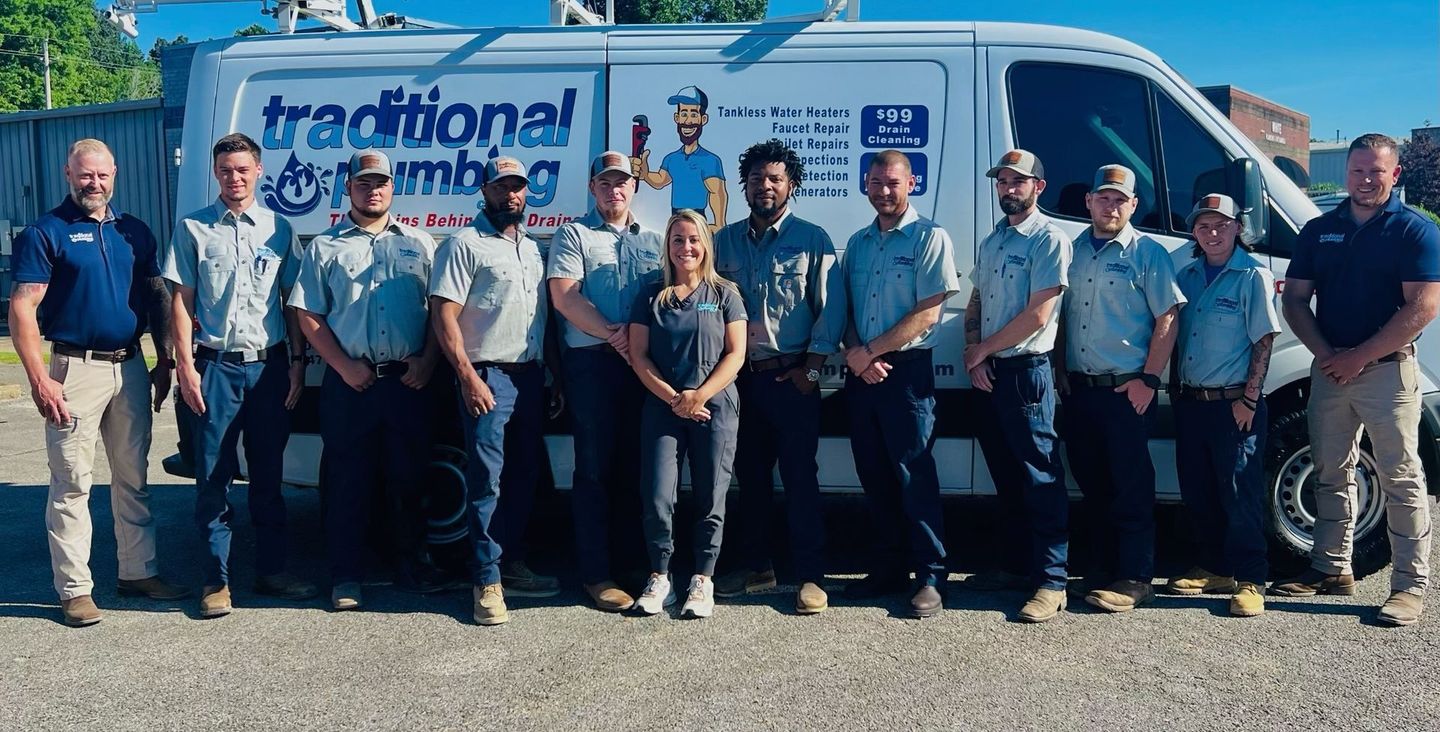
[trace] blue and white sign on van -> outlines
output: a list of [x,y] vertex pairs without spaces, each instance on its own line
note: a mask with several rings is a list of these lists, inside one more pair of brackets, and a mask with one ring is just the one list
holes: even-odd
[[634,206],[637,218],[658,229],[674,209],[695,208],[716,226],[740,220],[749,214],[740,185],[738,158],[750,144],[777,137],[800,154],[806,170],[804,185],[794,193],[794,211],[824,226],[838,245],[874,217],[864,193],[865,167],[877,151],[893,148],[906,153],[920,182],[910,201],[923,216],[934,217],[935,201],[925,187],[929,164],[939,158],[944,128],[945,74],[939,65],[921,60],[868,63],[760,63],[745,65],[687,64],[613,66],[610,75],[610,148],[632,150],[632,165],[641,179]]
[[586,166],[592,149],[599,148],[601,135],[592,116],[597,100],[593,73],[557,73],[528,77],[525,84],[516,84],[514,75],[476,70],[444,75],[337,78],[333,69],[316,68],[281,74],[258,73],[241,86],[234,127],[258,140],[268,167],[260,188],[264,205],[290,218],[301,233],[314,234],[338,221],[349,209],[344,186],[350,154],[359,149],[383,149],[392,159],[395,175],[395,215],[406,223],[439,233],[467,226],[482,206],[480,192],[486,161],[505,154],[527,164],[530,183],[525,225],[541,235],[586,212]]

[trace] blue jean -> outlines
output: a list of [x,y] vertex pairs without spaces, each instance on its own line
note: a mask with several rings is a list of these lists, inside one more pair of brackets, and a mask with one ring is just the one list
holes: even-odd
[[612,578],[611,555],[615,550],[622,563],[635,562],[644,554],[639,502],[640,410],[647,394],[629,365],[615,352],[571,348],[564,353],[566,403],[572,415],[575,461],[571,498],[577,557],[582,583],[593,584]]
[[937,470],[932,451],[934,442],[934,377],[931,354],[927,352],[894,365],[887,378],[875,385],[866,384],[853,374],[846,374],[845,392],[848,403],[853,458],[874,522],[871,537],[874,546],[873,571],[879,573],[915,572],[917,580],[931,584],[942,583],[947,576],[943,516]]
[[1072,381],[1069,394],[1065,399],[1065,437],[1070,466],[1082,492],[1086,535],[1097,552],[1095,572],[1118,579],[1149,582],[1153,579],[1155,472],[1147,445],[1154,419],[1154,398],[1144,416],[1137,414],[1126,395],[1109,386],[1081,386]]
[[286,551],[286,509],[281,490],[284,450],[289,437],[290,415],[283,404],[289,389],[288,361],[284,347],[278,347],[263,361],[240,363],[197,358],[196,367],[201,377],[201,392],[207,412],[194,420],[193,444],[197,491],[194,520],[208,545],[209,555],[202,568],[206,586],[228,585],[232,532],[230,524],[234,512],[227,495],[238,469],[237,448],[242,432],[248,476],[248,505],[255,534],[255,575],[266,576],[284,571]]
[[801,581],[820,581],[824,574],[823,547],[825,538],[818,477],[817,451],[819,442],[821,395],[818,389],[803,395],[790,380],[775,381],[787,368],[754,372],[745,369],[736,382],[742,408],[735,465],[739,488],[739,513],[743,530],[737,534],[743,567],[760,572],[770,564],[769,525],[774,492],[773,472],[778,462],[787,505],[787,526],[795,576]]
[[1250,431],[1241,431],[1235,423],[1230,400],[1208,401],[1180,398],[1175,401],[1177,467],[1182,498],[1193,527],[1198,551],[1197,564],[1212,573],[1262,585],[1268,577],[1268,550],[1265,525],[1265,494],[1263,482],[1263,456],[1269,411],[1263,398],[1259,400]]
[[1054,421],[1056,397],[1048,356],[1042,355],[993,360],[993,386],[978,438],[1006,518],[1005,536],[1012,541],[1004,551],[1007,570],[1029,577],[1037,588],[1064,589],[1067,579],[1069,503]]
[[327,367],[321,387],[321,434],[324,444],[324,522],[333,583],[363,580],[364,539],[377,493],[383,489],[388,518],[402,562],[416,561],[424,548],[424,517],[421,506],[424,474],[431,444],[425,394],[402,384],[398,375],[379,378],[363,392],[352,389],[335,370]]
[[500,582],[500,563],[503,552],[507,561],[521,559],[519,548],[532,509],[541,460],[545,459],[542,442],[544,371],[537,362],[522,370],[510,372],[494,367],[477,367],[476,371],[492,392],[495,402],[493,410],[478,416],[471,416],[461,401],[460,409],[468,460],[466,469],[468,526],[472,549],[471,562],[472,579],[478,586]]

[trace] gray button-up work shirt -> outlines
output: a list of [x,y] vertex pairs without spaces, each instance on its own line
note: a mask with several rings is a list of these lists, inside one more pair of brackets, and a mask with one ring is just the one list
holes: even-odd
[[163,278],[195,290],[195,313],[199,327],[194,344],[220,351],[257,350],[277,345],[286,338],[282,293],[294,284],[302,251],[297,237],[287,220],[255,203],[237,216],[220,201],[186,216],[179,222],[164,253]]
[[[946,232],[932,221],[920,216],[913,206],[907,209],[895,228],[882,232],[877,221],[851,235],[842,259],[842,270],[851,313],[858,335],[865,343],[875,339],[895,325],[921,301],[939,294],[953,295],[959,288],[951,240]],[[899,350],[934,347],[938,344],[940,328],[932,327]]]
[[428,323],[427,290],[436,244],[428,233],[393,220],[378,234],[372,234],[346,218],[311,241],[302,257],[299,274],[289,299],[289,305],[323,316],[345,353],[353,358],[367,358],[374,363],[398,360],[420,353],[424,348]]
[[1176,283],[1174,267],[1168,251],[1157,241],[1139,234],[1128,224],[1113,240],[1107,241],[1097,252],[1092,242],[1091,229],[1086,229],[1074,242],[1074,256],[1069,272],[1069,289],[1064,299],[1067,369],[1093,375],[1139,373],[1146,361],[1156,318],[1186,300]]
[[[1071,239],[1038,209],[1018,225],[1012,226],[1003,218],[979,246],[977,265],[969,277],[979,290],[981,306],[981,338],[989,338],[1024,311],[1034,293],[1056,287],[1068,286],[1068,269],[1072,260]],[[1016,345],[994,354],[1000,358],[1049,353],[1054,347],[1061,307],[1058,303],[1051,311],[1049,320],[1037,331]]]
[[[624,324],[628,320],[630,309],[645,284],[662,265],[664,247],[660,233],[644,229],[632,219],[628,226],[618,229],[605,222],[593,208],[586,216],[561,226],[551,241],[547,265],[547,279],[570,279],[579,281],[582,293],[611,324]],[[578,348],[600,344],[606,341],[588,334],[561,317],[563,340],[567,347]]]
[[844,333],[846,317],[844,287],[833,244],[823,228],[787,212],[756,239],[748,218],[723,227],[715,236],[716,264],[719,274],[737,284],[749,317],[747,347],[749,359],[766,359],[785,354],[812,353],[828,356],[838,351]]
[[1178,285],[1189,302],[1180,310],[1179,363],[1181,384],[1203,388],[1220,388],[1245,384],[1253,344],[1267,335],[1280,332],[1280,322],[1275,306],[1275,282],[1273,274],[1252,256],[1237,246],[1223,270],[1207,286],[1204,259],[1198,258],[1180,269],[1177,275]]
[[464,305],[458,322],[467,357],[473,362],[517,363],[542,360],[548,296],[544,281],[545,254],[540,244],[517,225],[518,242],[497,233],[482,211],[471,226],[454,233],[438,246],[428,294]]

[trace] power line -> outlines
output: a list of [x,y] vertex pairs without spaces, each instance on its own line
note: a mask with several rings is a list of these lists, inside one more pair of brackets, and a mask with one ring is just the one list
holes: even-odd
[[[5,37],[27,39],[38,41],[48,40],[52,46],[62,46],[69,47],[72,51],[81,50],[87,51],[92,55],[99,53],[110,55],[112,61],[118,57],[124,60],[130,60],[125,52],[117,49],[100,47],[77,41],[63,41],[58,39],[32,35],[0,32],[0,38]],[[140,56],[145,55],[136,45],[135,49]]]
[[[120,70],[149,70],[159,74],[159,69],[147,64],[137,64],[127,65],[107,63],[96,59],[63,54],[51,53],[51,59],[66,59],[83,63],[87,63],[106,68]],[[0,54],[39,58],[43,58],[43,54],[38,52],[31,52],[0,49]]]

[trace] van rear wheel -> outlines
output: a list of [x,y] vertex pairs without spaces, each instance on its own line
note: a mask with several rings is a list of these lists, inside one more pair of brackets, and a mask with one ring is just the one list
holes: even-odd
[[[1317,470],[1310,444],[1306,411],[1302,409],[1287,414],[1273,421],[1269,428],[1265,459],[1268,494],[1267,505],[1276,576],[1287,575],[1307,567],[1307,558],[1312,547],[1316,512],[1314,494]],[[1380,487],[1375,463],[1368,437],[1362,438],[1356,470],[1357,496],[1354,530],[1352,565],[1355,576],[1365,576],[1385,566],[1390,558],[1383,493]]]

